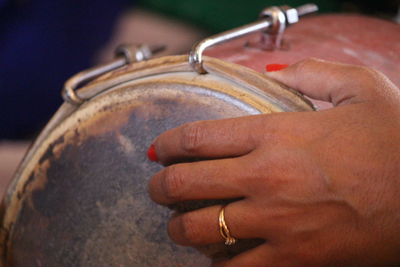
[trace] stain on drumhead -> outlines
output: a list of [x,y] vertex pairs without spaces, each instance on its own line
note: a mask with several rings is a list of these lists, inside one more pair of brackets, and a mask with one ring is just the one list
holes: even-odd
[[161,169],[159,165],[149,162],[146,158],[146,150],[154,138],[163,131],[189,121],[247,115],[243,111],[217,99],[206,101],[210,105],[205,107],[203,98],[209,97],[186,93],[185,99],[170,95],[159,97],[149,94],[138,97],[128,103],[115,106],[104,106],[89,119],[81,120],[53,142],[42,156],[26,187],[23,204],[9,243],[8,259],[11,266],[26,266],[34,262],[39,266],[202,266],[209,264],[209,260],[193,249],[181,247],[172,243],[167,236],[166,225],[171,210],[153,203],[147,195],[147,181],[151,175]]

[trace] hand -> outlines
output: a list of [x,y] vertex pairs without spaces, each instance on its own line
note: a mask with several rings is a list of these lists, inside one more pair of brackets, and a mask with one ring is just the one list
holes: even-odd
[[[385,76],[368,68],[309,59],[268,75],[312,98],[332,102],[335,107],[324,111],[279,113],[212,121],[201,121],[184,125],[161,134],[153,143],[160,163],[170,165],[153,176],[149,184],[150,197],[156,202],[165,205],[186,200],[242,198],[226,206],[225,219],[233,236],[239,239],[260,238],[267,241],[261,245],[225,261],[215,262],[215,266],[388,266],[400,263],[400,92]],[[192,246],[224,242],[218,231],[218,216],[221,206],[212,206],[174,216],[169,222],[168,231],[171,238],[178,244]],[[204,160],[191,163],[179,163],[193,158]]]

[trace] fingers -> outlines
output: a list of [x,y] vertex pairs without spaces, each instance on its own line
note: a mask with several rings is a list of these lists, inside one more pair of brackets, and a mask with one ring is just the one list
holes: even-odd
[[336,106],[347,103],[356,103],[374,99],[380,96],[384,96],[390,87],[395,87],[386,77],[377,71],[364,67],[330,62],[317,59],[306,59],[290,66],[280,71],[266,73],[266,75],[281,82],[298,91],[314,99],[332,102]]
[[[180,245],[191,246],[196,246],[217,243],[221,243],[225,241],[222,237],[219,231],[219,216],[222,206],[217,205],[185,213],[171,218],[168,227],[168,232],[172,240]],[[261,229],[254,227],[254,225],[262,225],[262,218],[253,214],[251,202],[246,200],[239,200],[231,203],[225,207],[224,217],[231,235],[232,236],[238,239],[243,239],[262,238],[259,234],[267,235],[267,233]]]
[[208,161],[203,161],[188,163],[175,164],[165,168],[153,176],[149,183],[149,193],[152,199],[157,203],[165,205],[186,200],[207,199],[223,199],[236,198],[245,196],[246,188],[244,183],[246,179],[252,173],[241,166],[249,166],[252,160],[246,157],[233,158]]
[[166,164],[179,161],[185,158],[203,158],[201,157],[212,158],[229,157],[240,156],[248,153],[256,147],[257,140],[254,136],[254,130],[260,123],[261,118],[256,117],[250,120],[246,117],[216,121],[202,121],[186,124],[163,133],[155,140],[154,144],[158,159],[161,163]]

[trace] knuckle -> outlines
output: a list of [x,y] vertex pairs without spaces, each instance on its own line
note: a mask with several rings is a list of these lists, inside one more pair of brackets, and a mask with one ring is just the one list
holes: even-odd
[[379,79],[379,72],[371,68],[364,66],[351,66],[354,73],[354,76],[358,78],[358,82],[364,82],[369,83],[371,82]]
[[182,130],[181,146],[183,150],[189,153],[192,153],[197,151],[200,147],[202,142],[203,130],[204,130],[201,123],[199,122],[193,122],[195,123],[191,123],[183,125]]
[[379,73],[379,72],[371,68],[364,66],[353,66],[356,71],[358,71],[358,73],[361,77],[359,78],[362,79],[366,77],[371,77],[369,78],[375,77],[380,74]]
[[301,61],[299,61],[304,63],[302,64],[306,64],[319,63],[324,61],[324,60],[314,57],[310,57],[305,59],[304,59]]
[[197,222],[196,221],[191,214],[182,214],[181,220],[182,230],[182,237],[188,242],[192,244],[197,244],[201,242],[201,236],[200,229]]
[[351,66],[352,70],[353,78],[354,76],[353,82],[357,83],[359,88],[363,90],[367,90],[371,92],[375,92],[377,90],[382,90],[387,87],[383,86],[382,86],[385,82],[386,80],[384,75],[380,72],[374,69],[364,66]]
[[316,64],[319,64],[324,61],[323,60],[317,58],[311,57],[302,60],[297,63],[296,64],[296,69],[301,72],[306,69],[308,68],[308,66]]
[[292,76],[293,74],[293,80],[296,81],[297,87],[299,88],[303,87],[303,83],[308,83],[307,79],[305,79],[305,75],[310,74],[308,73],[313,73],[313,69],[317,66],[320,65],[323,60],[322,60],[310,57],[312,58],[307,58],[300,61],[296,63],[291,67],[293,67],[293,71]]
[[178,165],[173,165],[166,168],[165,169],[163,188],[166,198],[172,201],[177,201],[181,200],[183,190],[184,186],[184,178],[181,170]]

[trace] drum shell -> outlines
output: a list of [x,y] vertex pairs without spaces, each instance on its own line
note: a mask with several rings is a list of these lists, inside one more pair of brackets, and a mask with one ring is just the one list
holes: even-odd
[[[68,114],[64,116],[58,112],[43,132],[23,162],[9,190],[2,207],[3,227],[1,238],[3,264],[10,266],[27,266],[34,258],[38,264],[57,266],[99,266],[100,262],[120,264],[129,264],[130,249],[144,249],[145,245],[123,246],[121,250],[115,250],[121,242],[130,242],[129,236],[133,222],[142,225],[141,220],[130,213],[129,208],[141,215],[147,214],[142,209],[157,210],[156,206],[147,201],[144,207],[136,205],[128,195],[135,195],[135,187],[129,177],[136,170],[130,167],[124,155],[136,150],[139,156],[128,156],[129,160],[144,169],[144,177],[134,178],[136,183],[142,181],[144,185],[151,174],[161,169],[156,165],[150,165],[145,158],[145,150],[156,135],[167,129],[189,121],[204,119],[218,119],[238,115],[251,115],[251,112],[238,113],[218,110],[210,113],[206,110],[196,111],[196,104],[189,104],[194,98],[180,96],[176,99],[152,101],[158,105],[145,104],[151,108],[133,109],[133,102],[115,106],[105,105],[67,127],[65,121],[72,121],[71,117],[102,97],[106,98],[107,93],[101,93],[77,110],[66,103],[62,108]],[[310,56],[331,60],[373,67],[383,72],[394,82],[399,85],[398,68],[400,61],[400,41],[399,26],[382,20],[358,16],[325,15],[305,19],[287,29],[282,50],[266,51],[259,49],[260,35],[257,34],[210,49],[206,54],[262,72],[267,63],[293,63]],[[114,79],[122,79],[134,69],[139,72],[158,64],[174,72],[178,67],[168,61],[153,65],[153,61],[136,64],[104,76],[90,86],[101,86]],[[292,93],[293,102],[278,102],[282,109],[267,108],[263,111],[257,103],[240,98],[240,92],[235,96],[251,106],[260,108],[260,114],[281,111],[298,111],[311,110],[306,101]],[[164,229],[168,216],[163,210],[154,222],[147,220],[147,233],[157,234]],[[243,71],[240,66],[229,65],[224,75],[236,78]],[[85,170],[92,175],[93,183],[79,184],[79,180],[68,176],[77,175],[85,176]],[[247,75],[258,75],[244,70],[244,74],[232,84],[242,83]],[[184,81],[189,88],[192,81],[204,79],[195,75]],[[107,175],[110,170],[119,175],[111,184]],[[50,259],[46,254],[56,253],[46,241],[58,250],[56,259]],[[92,222],[79,230],[77,226],[82,219]],[[162,245],[167,237],[164,233],[154,239]],[[190,106],[183,112],[176,111],[175,106]],[[74,208],[78,211],[75,218],[66,210]],[[91,212],[95,208],[101,210],[103,217]],[[158,257],[153,251],[143,258]],[[81,96],[87,96],[91,90],[82,90]],[[142,199],[146,198],[143,185],[140,192]],[[61,127],[64,132],[51,139]],[[96,182],[107,184],[106,188],[98,187]],[[138,135],[136,126],[146,130]],[[58,223],[60,227],[50,229],[49,225]],[[183,255],[198,255],[191,252],[179,252]],[[156,261],[148,261],[151,265],[164,264]],[[115,255],[107,255],[107,249],[112,252],[117,251]],[[81,193],[73,192],[78,184]],[[104,247],[96,250],[96,242]],[[266,85],[252,84],[259,89]],[[212,103],[212,94],[205,102]],[[171,260],[167,265],[180,264]],[[115,194],[120,194],[125,198],[116,198]],[[64,234],[61,226],[70,232]],[[157,109],[157,105],[164,106],[163,110]],[[90,256],[99,260],[88,261]],[[280,97],[272,95],[271,101]],[[83,246],[85,253],[78,253]],[[80,243],[86,237],[85,246]],[[207,88],[204,83],[198,88]],[[298,104],[302,107],[290,109]],[[176,61],[186,62],[187,58]],[[56,194],[57,190],[66,192]],[[51,239],[54,234],[58,240]],[[163,82],[163,89],[168,88]],[[108,193],[107,186],[112,187]],[[84,233],[92,233],[89,237]],[[221,87],[217,90],[227,90]],[[96,199],[99,195],[105,197]],[[161,124],[170,120],[166,125]]]
[[260,72],[265,71],[265,65],[273,63],[292,64],[301,60],[312,57],[333,61],[370,67],[380,71],[399,87],[400,83],[400,25],[390,21],[359,15],[334,14],[330,15],[319,15],[301,18],[299,22],[288,27],[285,32],[281,49],[263,51],[260,46],[261,35],[257,33],[247,37],[211,48],[205,54],[216,57],[248,67]]
[[[152,202],[146,192],[147,182],[151,175],[160,170],[161,166],[146,159],[146,151],[155,137],[164,131],[190,121],[213,119],[286,111],[312,111],[310,104],[298,94],[260,74],[243,67],[206,57],[205,66],[209,72],[206,76],[195,73],[189,65],[187,56],[177,56],[156,59],[134,64],[107,74],[78,91],[78,96],[88,100],[78,107],[65,102],[37,139],[20,166],[3,202],[1,213],[3,231],[0,236],[2,264],[6,266],[31,266],[32,261],[38,266],[201,266],[209,264],[209,259],[201,255],[193,249],[180,247],[172,243],[167,236],[166,227],[170,211]],[[220,257],[236,253],[236,248],[228,249],[222,244],[201,249],[209,255]]]

